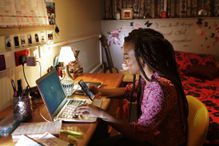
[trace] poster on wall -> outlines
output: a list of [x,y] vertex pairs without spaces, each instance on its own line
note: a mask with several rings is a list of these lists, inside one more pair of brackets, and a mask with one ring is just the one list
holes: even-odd
[[0,3],[0,27],[6,27],[25,26],[38,26],[47,25],[49,24],[47,12],[46,4],[44,0],[18,0],[20,1],[14,0],[1,0]]
[[11,17],[13,16],[17,15],[16,14],[14,2],[14,0],[0,0],[0,26],[4,27],[9,26],[16,26],[17,24],[16,17]]

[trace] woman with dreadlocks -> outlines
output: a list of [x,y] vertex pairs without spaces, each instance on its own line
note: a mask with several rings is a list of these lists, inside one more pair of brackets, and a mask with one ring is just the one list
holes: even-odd
[[[82,106],[77,109],[78,114],[91,114],[96,116],[104,121],[113,127],[121,133],[120,135],[108,138],[95,143],[101,145],[141,145],[172,146],[182,146],[186,145],[188,128],[187,123],[188,110],[186,97],[185,96],[177,69],[173,47],[168,40],[166,40],[162,34],[152,29],[140,29],[134,30],[125,38],[124,47],[124,59],[130,73],[135,74],[140,74],[140,77],[135,88],[135,92],[137,93],[138,119],[136,121],[129,123],[115,118],[105,111],[97,107],[89,105]],[[112,94],[117,96],[126,93],[125,89],[119,88],[112,91],[100,90],[103,94],[108,95]]]

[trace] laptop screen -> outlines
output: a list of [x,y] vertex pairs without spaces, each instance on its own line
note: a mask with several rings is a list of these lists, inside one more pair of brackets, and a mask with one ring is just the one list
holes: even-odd
[[66,96],[64,92],[61,84],[57,73],[56,70],[54,70],[47,74],[43,77],[38,80],[37,81],[37,85],[40,91],[41,95],[44,99],[47,107],[51,115],[53,115],[56,110],[60,104],[64,99]]

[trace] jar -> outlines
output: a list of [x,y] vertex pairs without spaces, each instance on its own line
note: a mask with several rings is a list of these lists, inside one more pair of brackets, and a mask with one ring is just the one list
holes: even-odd
[[31,104],[29,96],[17,96],[19,97],[14,97],[13,102],[14,112],[14,116],[16,119],[17,120],[23,122],[29,121],[32,117],[32,111]]

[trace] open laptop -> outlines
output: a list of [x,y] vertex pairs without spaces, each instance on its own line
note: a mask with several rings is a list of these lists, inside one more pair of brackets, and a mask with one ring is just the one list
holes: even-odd
[[100,99],[93,100],[93,103],[89,98],[85,98],[81,99],[76,97],[72,98],[70,98],[66,97],[66,95],[64,91],[57,73],[56,70],[52,70],[52,71],[48,73],[36,81],[37,86],[45,104],[47,109],[49,113],[50,118],[55,121],[56,120],[60,120],[70,122],[94,122],[96,121],[96,117],[89,116],[77,115],[74,112],[75,108],[83,104],[93,104],[99,107],[101,106],[101,104],[102,100]]

